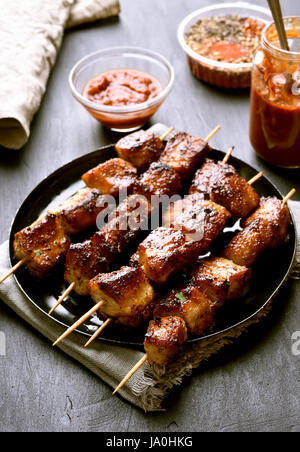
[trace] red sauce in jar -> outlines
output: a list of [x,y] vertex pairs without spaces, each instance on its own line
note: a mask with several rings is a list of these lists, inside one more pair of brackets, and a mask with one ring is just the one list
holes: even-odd
[[295,168],[300,166],[300,106],[296,107],[290,106],[288,103],[284,104],[278,104],[270,102],[253,87],[251,95],[250,137],[253,146],[258,154],[264,159],[275,166]]
[[106,106],[124,107],[130,105],[141,104],[158,96],[163,90],[159,81],[153,76],[144,72],[132,69],[121,69],[117,70],[112,70],[102,74],[90,80],[85,87],[82,95],[92,102]]
[[[277,33],[274,24],[270,24],[263,33],[261,49],[258,50],[255,56],[252,77],[250,119],[250,140],[256,152],[266,161],[276,166],[290,168],[300,168],[300,53],[298,49],[298,41],[289,40],[290,51],[283,51],[280,46]],[[287,36],[300,39],[300,17],[284,18]]]

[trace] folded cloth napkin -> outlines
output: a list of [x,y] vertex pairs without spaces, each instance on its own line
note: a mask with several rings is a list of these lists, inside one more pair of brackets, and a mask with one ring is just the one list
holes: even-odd
[[19,149],[27,142],[30,132],[30,124],[41,103],[51,69],[55,62],[62,40],[65,28],[111,16],[116,15],[120,12],[119,0],[0,0],[0,94],[0,145],[13,149]]
[[[147,411],[158,411],[162,410],[162,404],[170,389],[176,385],[180,385],[184,377],[191,374],[193,369],[197,368],[202,361],[206,360],[226,345],[231,343],[253,324],[259,322],[261,318],[267,315],[271,307],[271,302],[256,318],[226,333],[186,347],[174,364],[167,367],[144,365],[126,384],[120,391],[120,395],[133,404]],[[143,356],[143,352],[132,349],[111,345],[96,340],[86,349],[82,348],[87,338],[80,334],[74,333],[58,344],[59,348],[89,369],[114,389],[127,373]],[[0,298],[22,318],[46,337],[52,342],[63,333],[65,329],[43,313],[30,302],[19,288],[14,277],[9,277],[0,287]],[[5,274],[10,268],[8,242],[4,242],[0,248],[0,275]],[[295,214],[296,224],[300,224],[300,202],[289,201],[289,205]],[[300,233],[298,239],[298,247],[297,262],[300,263]]]

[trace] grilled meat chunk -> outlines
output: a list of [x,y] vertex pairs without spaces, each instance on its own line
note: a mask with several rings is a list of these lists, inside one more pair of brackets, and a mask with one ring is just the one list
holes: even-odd
[[273,234],[272,233],[272,229],[267,221],[262,218],[258,218],[234,237],[221,254],[221,256],[232,261],[237,264],[242,266],[251,267],[262,252],[269,248],[272,241]]
[[259,218],[263,218],[267,220],[272,227],[274,232],[273,231],[272,247],[278,247],[283,242],[287,235],[289,226],[291,221],[288,207],[282,201],[275,197],[270,197],[266,198],[261,198],[259,206],[249,217],[242,222],[242,226],[246,227],[252,223],[255,219]]
[[85,296],[89,296],[89,290],[88,285],[90,280],[100,273],[104,273],[109,271],[109,267],[118,254],[118,244],[113,243],[109,235],[99,231],[90,239],[83,243],[76,244],[72,244],[66,256],[65,273],[64,278],[69,283],[75,283],[74,290],[78,295]]
[[186,235],[180,231],[170,228],[161,227],[154,230],[140,245],[138,249],[139,257],[139,263],[148,278],[153,282],[157,284],[164,284],[175,273],[193,264],[199,255],[199,247],[198,242],[188,241]]
[[208,251],[211,245],[224,228],[231,216],[227,209],[213,202],[202,199],[201,195],[195,193],[173,203],[169,209],[163,214],[163,222],[164,226],[171,227],[180,230],[187,235],[189,239],[199,242],[200,249],[200,253],[204,254]]
[[183,181],[190,180],[196,170],[207,155],[211,149],[207,143],[201,139],[190,135],[184,132],[178,132],[169,140],[160,158],[160,161],[166,164],[175,170],[179,174]]
[[226,207],[229,212],[235,217],[239,218],[243,218],[259,206],[259,196],[254,190],[237,172],[233,166],[220,162],[216,163],[211,160],[207,159],[201,168],[197,172],[190,189],[190,193],[200,192],[205,198],[209,198],[216,203]]
[[48,213],[56,215],[60,223],[66,234],[70,235],[78,233],[91,228],[96,227],[96,220],[98,215],[104,207],[104,203],[99,202],[102,197],[98,189],[90,188],[85,188],[80,190],[73,196],[61,204],[56,208],[48,210]]
[[162,140],[152,132],[141,130],[125,136],[118,141],[115,147],[119,157],[129,162],[141,172],[145,171],[149,167],[151,163],[158,160],[164,148],[164,144]]
[[185,323],[181,317],[165,317],[152,320],[150,323],[145,337],[144,346],[150,364],[167,365],[176,359],[181,347],[187,341],[187,329]]
[[96,303],[102,300],[106,303],[101,307],[101,311],[106,315],[110,317],[135,316],[142,313],[148,305],[153,303],[155,297],[155,293],[146,276],[140,268],[122,267],[120,270],[104,274],[100,274],[90,281],[89,286],[90,294]]
[[14,247],[15,257],[19,260],[25,260],[25,266],[32,275],[38,278],[42,278],[59,262],[64,258],[69,248],[71,241],[65,233],[56,216],[52,214],[48,214],[39,218],[35,223],[15,234]]
[[235,168],[231,165],[219,161],[216,163],[213,159],[206,158],[203,163],[200,169],[196,173],[192,182],[189,192],[190,194],[195,193],[199,193],[203,195],[204,199],[210,199],[212,189],[215,183],[218,179],[220,177],[227,174],[230,175],[238,174]]
[[225,301],[242,297],[248,292],[252,270],[243,266],[240,266],[229,260],[221,257],[210,257],[202,260],[191,272],[191,284],[200,290],[215,303],[220,307]]
[[235,218],[243,218],[259,206],[259,195],[254,190],[252,186],[248,184],[245,180],[238,175],[225,176],[224,174],[215,184],[212,189],[211,198],[213,201],[227,208]]
[[78,295],[85,296],[89,295],[88,285],[90,280],[96,275],[101,272],[102,273],[109,271],[109,264],[106,258],[92,246],[92,242],[89,240],[83,243],[75,244],[71,245],[70,249],[66,257],[65,273],[64,278],[69,283],[75,283],[74,290]]
[[180,289],[182,290],[174,289],[170,290],[160,303],[155,306],[154,311],[154,318],[176,316],[182,318],[186,325],[188,332],[192,334],[202,335],[206,330],[214,325],[215,304],[207,295],[194,285],[190,284]]
[[114,158],[107,161],[92,169],[83,175],[82,178],[88,187],[95,188],[99,190],[104,195],[109,194],[107,195],[117,196],[121,190],[127,190],[128,195],[132,190],[137,181],[137,169],[128,162],[119,158]]
[[141,230],[147,226],[148,219],[150,212],[150,206],[147,200],[143,196],[137,195],[130,195],[123,201],[119,205],[116,210],[109,215],[108,222],[101,230],[101,231],[109,236],[110,242],[116,245],[119,254],[137,237]]
[[165,195],[172,196],[180,192],[182,188],[180,178],[178,174],[171,168],[163,163],[157,162],[153,162],[150,166],[148,170],[141,176],[133,191],[136,194],[145,195],[150,201],[152,196],[159,196]]
[[261,204],[258,210],[244,222],[245,229],[236,235],[222,253],[222,256],[235,262],[236,264],[251,267],[256,260],[265,250],[277,247],[283,242],[287,235],[290,222],[289,208],[276,198],[267,198],[261,200]]

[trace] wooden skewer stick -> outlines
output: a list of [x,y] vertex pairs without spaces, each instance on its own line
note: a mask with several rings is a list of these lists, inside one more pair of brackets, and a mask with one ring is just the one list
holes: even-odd
[[93,342],[103,331],[112,321],[111,317],[110,319],[109,317],[94,334],[88,341],[84,346],[84,348],[85,348]]
[[62,302],[71,292],[73,289],[75,285],[75,282],[73,282],[67,289],[59,299],[55,305],[53,306],[49,312],[49,314],[50,316],[53,312]]
[[251,185],[253,184],[261,178],[264,174],[263,172],[259,172],[258,174],[253,177],[253,178],[248,181],[248,184]]
[[286,196],[283,200],[283,204],[285,204],[289,201],[288,200],[292,198],[296,192],[296,190],[294,187]]
[[131,370],[125,377],[122,381],[117,387],[114,391],[113,394],[114,395],[121,389],[132,376],[146,361],[147,361],[148,357],[146,353],[142,358]]
[[217,133],[221,128],[221,127],[219,124],[205,139],[204,141],[207,142],[209,142]]
[[167,137],[174,129],[173,125],[172,127],[165,132],[160,138],[161,141],[165,140],[166,137],[167,139]]
[[227,163],[235,147],[233,145],[228,151],[225,156],[222,162],[225,164]]
[[53,343],[53,347],[59,343],[59,342],[65,338],[78,327],[93,314],[98,310],[100,309],[100,308],[104,303],[104,301],[101,301],[95,305],[92,309],[85,314],[77,321],[70,327]]
[[3,282],[16,271],[25,263],[25,260],[22,260],[18,262],[5,276],[0,279],[0,285]]

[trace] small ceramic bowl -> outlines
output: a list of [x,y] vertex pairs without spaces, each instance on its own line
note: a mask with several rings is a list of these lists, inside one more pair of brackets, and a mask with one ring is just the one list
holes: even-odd
[[[98,51],[87,56],[80,60],[72,69],[69,78],[69,82],[72,93],[75,98],[88,112],[105,126],[110,129],[115,131],[127,133],[142,127],[159,108],[168,96],[172,88],[175,76],[173,67],[164,57],[157,53],[146,49],[131,47],[116,47]],[[83,92],[86,85],[90,80],[102,73],[119,69],[134,69],[148,73],[155,77],[160,83],[162,87],[162,91],[154,98],[143,103],[125,106],[109,106],[100,104],[89,100],[83,96]]]

